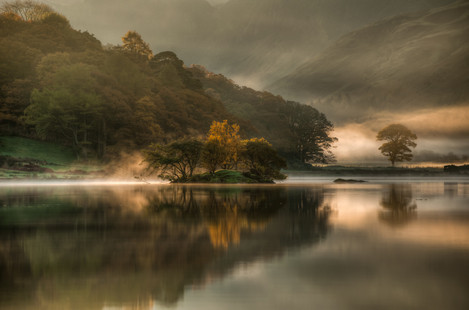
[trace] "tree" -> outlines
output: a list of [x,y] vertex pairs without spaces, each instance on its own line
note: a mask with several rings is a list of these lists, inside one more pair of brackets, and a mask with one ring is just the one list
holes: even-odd
[[19,16],[22,20],[30,22],[41,21],[49,15],[55,12],[51,7],[45,4],[34,1],[28,0],[24,1],[16,0],[18,1],[7,2],[3,4],[0,8],[0,13],[3,14],[15,15]]
[[251,174],[265,180],[280,179],[284,179],[287,177],[281,173],[279,169],[286,168],[286,161],[277,154],[277,152],[268,141],[263,138],[252,138],[252,139],[243,141],[244,147],[242,154],[242,159]]
[[225,157],[225,151],[221,145],[215,141],[206,141],[203,148],[202,155],[202,164],[212,175],[220,167],[221,167],[224,161]]
[[378,132],[377,137],[377,141],[387,141],[380,146],[379,149],[383,155],[388,157],[394,168],[395,162],[401,162],[405,160],[408,161],[412,160],[413,156],[409,147],[415,148],[417,144],[413,141],[417,139],[416,133],[411,132],[406,126],[399,124],[391,124]]
[[230,125],[226,119],[222,122],[213,121],[207,137],[207,141],[210,145],[210,149],[215,153],[211,155],[219,155],[218,161],[223,169],[230,169],[236,167],[242,146],[241,139],[238,133],[240,128],[237,124]]
[[202,142],[196,139],[180,139],[165,145],[153,144],[150,147],[145,153],[145,160],[151,169],[160,171],[160,177],[174,181],[184,181],[191,177],[198,164],[201,154],[203,146]]
[[150,59],[153,55],[152,51],[149,46],[142,38],[140,34],[135,31],[128,31],[122,38],[123,46],[122,46],[125,51],[129,51],[130,53],[135,54],[146,57],[148,59]]
[[38,136],[42,138],[51,138],[55,140],[61,140],[72,145],[79,159],[81,154],[86,160],[88,156],[88,150],[92,142],[90,139],[90,133],[94,128],[96,124],[96,120],[99,115],[100,99],[96,94],[81,92],[71,92],[68,89],[62,88],[60,89],[47,89],[43,91],[34,90],[31,96],[31,104],[25,111],[25,117],[26,123],[35,126]]
[[96,82],[94,76],[95,68],[85,64],[75,64],[58,66],[56,71],[49,76],[38,74],[43,77],[41,81],[44,86],[41,90],[35,89],[31,95],[31,103],[25,110],[25,123],[35,126],[38,136],[45,139],[55,139],[73,146],[79,159],[81,155],[87,160],[89,148],[93,145],[93,136],[95,137],[104,116],[102,98],[95,92]]
[[334,161],[334,156],[330,150],[333,143],[338,139],[329,135],[334,128],[333,124],[327,119],[325,115],[312,107],[294,102],[287,102],[288,106],[287,114],[289,127],[294,139],[293,143],[299,160],[303,163],[313,162],[326,163]]

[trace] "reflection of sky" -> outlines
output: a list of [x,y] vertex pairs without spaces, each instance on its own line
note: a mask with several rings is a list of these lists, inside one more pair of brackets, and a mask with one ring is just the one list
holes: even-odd
[[438,184],[410,185],[412,196],[411,201],[417,204],[417,217],[403,226],[395,227],[384,225],[379,221],[378,214],[382,209],[380,202],[387,186],[364,185],[336,190],[325,189],[325,203],[330,205],[335,213],[331,219],[333,230],[321,243],[291,252],[279,259],[265,263],[258,262],[239,267],[231,276],[208,285],[201,290],[189,290],[178,305],[178,309],[369,309],[466,309],[469,304],[467,293],[469,286],[469,207],[468,184]]

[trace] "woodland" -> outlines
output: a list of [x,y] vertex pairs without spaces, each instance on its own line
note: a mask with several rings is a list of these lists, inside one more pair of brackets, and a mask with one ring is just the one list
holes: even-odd
[[324,114],[310,106],[286,100],[271,93],[240,86],[225,76],[210,72],[200,65],[185,66],[175,53],[170,51],[153,52],[138,32],[132,30],[122,35],[122,45],[104,45],[90,33],[74,30],[66,18],[46,5],[30,1],[17,1],[4,4],[0,12],[0,136],[19,137],[50,142],[71,148],[79,161],[85,162],[90,160],[105,162],[117,158],[124,152],[140,151],[145,152],[152,145],[167,145],[179,139],[205,139],[213,122],[226,122],[239,125],[239,134],[241,139],[263,139],[281,156],[287,160],[289,167],[302,167],[310,163],[327,163],[335,160],[330,148],[336,139],[331,136],[333,125]]

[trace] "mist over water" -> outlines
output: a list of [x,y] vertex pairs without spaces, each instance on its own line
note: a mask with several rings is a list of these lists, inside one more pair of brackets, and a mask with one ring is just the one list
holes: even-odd
[[254,186],[238,185],[123,185],[119,184],[44,186],[0,186],[0,304],[2,309],[72,308],[78,309],[129,308],[153,309],[158,308],[195,309],[219,308],[236,309],[255,309],[262,305],[272,309],[302,309],[313,306],[339,309],[388,308],[465,309],[469,304],[466,292],[468,288],[469,234],[469,186],[466,180],[453,179],[448,181],[377,183],[348,185],[313,183]]

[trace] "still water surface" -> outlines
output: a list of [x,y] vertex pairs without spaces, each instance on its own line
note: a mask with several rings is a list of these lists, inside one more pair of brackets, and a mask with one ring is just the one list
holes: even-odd
[[340,309],[469,309],[469,182],[415,182],[353,185],[313,184],[250,186],[104,185],[32,186],[0,186],[0,309]]

